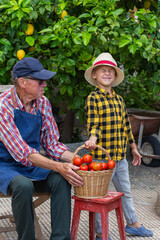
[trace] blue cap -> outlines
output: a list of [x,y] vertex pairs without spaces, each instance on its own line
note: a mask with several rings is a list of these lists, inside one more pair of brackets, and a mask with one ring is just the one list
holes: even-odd
[[31,76],[41,80],[47,80],[53,77],[56,73],[48,70],[44,69],[43,65],[36,59],[31,57],[27,57],[25,58],[24,58],[15,64],[13,68],[13,73],[14,77],[18,77]]

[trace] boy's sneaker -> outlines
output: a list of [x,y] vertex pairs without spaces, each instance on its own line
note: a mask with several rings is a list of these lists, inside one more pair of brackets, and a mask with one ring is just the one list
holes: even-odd
[[[97,237],[97,235],[95,240],[102,240],[102,237]],[[111,240],[110,236],[109,239],[110,240]]]
[[147,229],[142,225],[140,228],[135,228],[127,226],[125,228],[126,233],[130,234],[131,235],[145,237],[151,237],[153,236],[153,232],[152,231]]

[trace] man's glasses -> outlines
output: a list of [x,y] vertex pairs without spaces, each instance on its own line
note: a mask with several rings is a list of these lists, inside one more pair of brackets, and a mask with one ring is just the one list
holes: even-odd
[[39,81],[39,85],[42,85],[43,84],[45,80],[42,80],[37,78],[26,76],[22,78],[29,79]]

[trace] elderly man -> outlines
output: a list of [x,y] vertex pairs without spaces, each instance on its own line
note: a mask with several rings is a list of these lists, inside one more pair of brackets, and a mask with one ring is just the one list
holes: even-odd
[[[15,221],[18,236],[18,240],[35,240],[34,221],[33,217],[32,196],[34,192],[47,192],[51,193],[51,226],[52,230],[50,240],[70,240],[71,190],[71,185],[75,186],[79,186],[83,184],[80,176],[75,171],[80,169],[69,162],[73,157],[73,155],[66,146],[58,141],[59,135],[56,123],[52,114],[50,103],[44,95],[44,89],[47,85],[46,81],[54,76],[54,72],[46,70],[38,60],[30,57],[25,57],[13,66],[12,77],[12,81],[14,86],[11,90],[7,91],[0,95],[0,191],[5,194],[9,193],[12,194],[12,209]],[[48,156],[47,157],[40,155],[40,144],[43,148]],[[64,162],[59,162],[61,160]]]

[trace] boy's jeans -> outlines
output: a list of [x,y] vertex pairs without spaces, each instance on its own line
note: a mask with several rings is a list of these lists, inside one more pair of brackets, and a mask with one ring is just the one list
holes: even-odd
[[[115,187],[118,192],[122,192],[124,193],[124,197],[122,197],[122,203],[124,215],[126,220],[127,224],[131,224],[134,223],[138,221],[136,215],[133,202],[131,195],[130,183],[129,178],[128,163],[126,159],[122,159],[121,161],[116,161],[116,166],[112,175],[112,181]],[[100,213],[96,213],[95,225],[97,234],[102,232],[101,227],[101,217]]]

